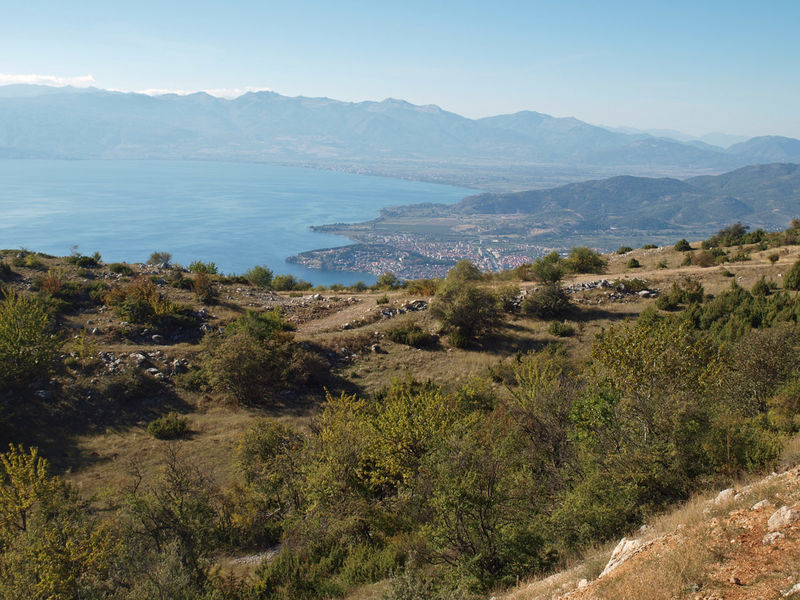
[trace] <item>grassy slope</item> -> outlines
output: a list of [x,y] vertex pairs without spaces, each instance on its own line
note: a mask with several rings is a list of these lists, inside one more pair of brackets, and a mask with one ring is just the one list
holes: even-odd
[[[88,410],[71,418],[54,420],[44,417],[33,427],[15,431],[22,441],[40,444],[53,463],[87,494],[113,495],[131,481],[130,471],[134,466],[147,475],[161,464],[166,442],[157,441],[146,433],[146,423],[173,406],[189,416],[191,434],[180,450],[222,485],[236,481],[232,454],[241,433],[259,417],[269,415],[297,427],[306,427],[325,397],[322,388],[304,396],[281,396],[268,406],[256,408],[226,405],[211,396],[183,391],[168,381],[163,387],[169,391],[169,403],[136,403],[125,407],[125,414]],[[489,367],[513,358],[517,352],[535,349],[558,339],[547,332],[547,323],[515,316],[508,319],[498,333],[478,347],[465,350],[451,348],[444,342],[432,349],[420,350],[392,343],[382,335],[387,328],[405,320],[415,320],[428,329],[436,328],[427,312],[410,313],[344,331],[341,325],[361,318],[371,321],[383,292],[324,292],[325,300],[303,304],[284,293],[273,296],[241,284],[221,286],[220,303],[207,307],[214,317],[208,323],[216,327],[243,313],[246,309],[279,306],[290,320],[298,322],[297,339],[337,350],[346,345],[359,356],[338,361],[335,372],[343,386],[363,394],[374,392],[396,377],[430,379],[447,387],[457,387],[473,375],[485,375]],[[688,276],[699,278],[709,294],[728,288],[731,279],[722,275],[723,268],[679,267],[684,255],[667,248],[649,250],[637,250],[623,256],[610,255],[607,279],[634,277],[645,279],[651,288],[668,289],[673,281]],[[578,335],[562,340],[573,355],[585,358],[596,333],[614,322],[635,318],[652,300],[629,296],[624,301],[612,300],[601,290],[577,293],[582,300],[574,317]],[[99,327],[100,333],[93,338],[97,351],[124,353],[160,350],[166,357],[194,359],[199,347],[195,344],[158,345],[150,342],[131,342],[119,336],[119,319],[110,311],[100,312],[95,308],[64,318],[67,328]],[[743,287],[751,287],[763,274],[779,282],[781,276],[800,255],[800,247],[781,248],[781,258],[774,266],[765,258],[775,250],[752,252],[753,261],[725,265]],[[110,375],[102,369],[86,374],[75,370],[59,376],[74,385],[101,385]],[[191,292],[165,287],[161,288],[171,299],[201,308]],[[43,258],[46,267],[63,269],[68,279],[80,279],[74,267],[57,258]],[[9,285],[23,289],[40,272],[17,266],[13,269],[22,277]],[[412,298],[400,291],[388,293],[392,307]],[[564,284],[600,279],[595,274],[569,277]],[[384,353],[361,352],[377,339]],[[637,257],[643,268],[629,270],[625,265],[631,257]],[[379,586],[358,592],[353,598],[370,598]],[[109,274],[104,266],[93,271],[97,277]],[[665,260],[670,268],[658,269],[656,264]],[[352,295],[356,302],[343,301]]]

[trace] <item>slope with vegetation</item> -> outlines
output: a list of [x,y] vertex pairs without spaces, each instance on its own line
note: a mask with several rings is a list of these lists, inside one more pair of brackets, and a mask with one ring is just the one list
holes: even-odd
[[[797,393],[800,369],[800,274],[800,222],[772,234],[734,224],[701,244],[629,249],[605,257],[580,246],[564,257],[554,253],[510,272],[485,274],[463,260],[443,280],[402,281],[388,273],[372,288],[275,291],[286,282],[258,267],[244,276],[222,276],[210,262],[183,269],[161,254],[149,265],[105,265],[99,256],[59,258],[22,251],[3,251],[0,266],[4,300],[0,301],[0,437],[9,449],[0,456],[0,598],[363,598],[408,599],[479,598],[570,564],[594,546],[634,532],[642,523],[700,492],[775,468],[800,425]],[[705,594],[715,580],[707,577],[689,582]]]

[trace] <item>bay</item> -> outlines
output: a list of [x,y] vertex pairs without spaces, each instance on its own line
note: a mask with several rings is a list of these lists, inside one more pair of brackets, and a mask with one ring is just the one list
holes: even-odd
[[375,218],[383,207],[424,202],[453,203],[476,191],[449,186],[338,172],[260,164],[193,161],[104,160],[25,160],[0,160],[0,247],[10,249],[22,248],[57,255],[67,255],[75,245],[83,255],[99,251],[106,262],[144,262],[154,250],[171,252],[174,262],[185,265],[195,260],[212,261],[225,273],[241,273],[255,265],[264,264],[277,273],[289,273],[318,285],[375,281],[375,276],[365,273],[318,271],[285,262],[286,257],[308,250],[349,244],[346,238],[309,231],[309,226],[338,222],[356,222]]

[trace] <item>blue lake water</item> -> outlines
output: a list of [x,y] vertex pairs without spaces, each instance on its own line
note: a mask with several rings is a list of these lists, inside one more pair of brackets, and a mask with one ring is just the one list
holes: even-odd
[[0,160],[0,248],[24,248],[56,255],[67,255],[75,244],[84,255],[99,251],[106,262],[144,262],[154,250],[171,252],[174,261],[186,265],[194,260],[213,261],[224,273],[239,273],[261,263],[280,273],[289,273],[317,284],[371,282],[376,278],[368,274],[312,270],[285,262],[285,258],[306,250],[346,245],[349,239],[310,231],[308,226],[339,222],[357,222],[377,217],[381,207],[424,202],[453,203],[475,191],[456,187],[344,173],[258,164],[192,161],[122,161]]

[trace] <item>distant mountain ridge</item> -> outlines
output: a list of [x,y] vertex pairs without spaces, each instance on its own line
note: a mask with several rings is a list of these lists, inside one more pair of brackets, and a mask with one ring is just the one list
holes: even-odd
[[776,137],[754,138],[725,150],[706,144],[608,130],[573,118],[558,118],[530,111],[472,120],[432,105],[420,106],[393,99],[376,102],[343,102],[326,98],[287,97],[273,92],[250,92],[229,101],[203,93],[153,96],[88,88],[54,88],[43,86],[0,86],[0,158],[79,158],[132,159],[137,158],[246,160],[365,171],[421,179],[449,181],[491,189],[519,189],[523,186],[544,187],[552,182],[581,180],[593,175],[619,173],[658,175],[685,175],[720,172],[755,162],[800,161],[800,140]]
[[692,177],[686,180],[624,176],[565,185],[550,189],[511,193],[485,193],[466,198],[449,208],[454,214],[469,215],[534,215],[541,220],[553,222],[569,222],[578,229],[595,230],[614,228],[664,230],[701,224],[718,225],[743,220],[756,226],[781,227],[800,215],[800,164],[776,163],[744,167],[721,175]]

